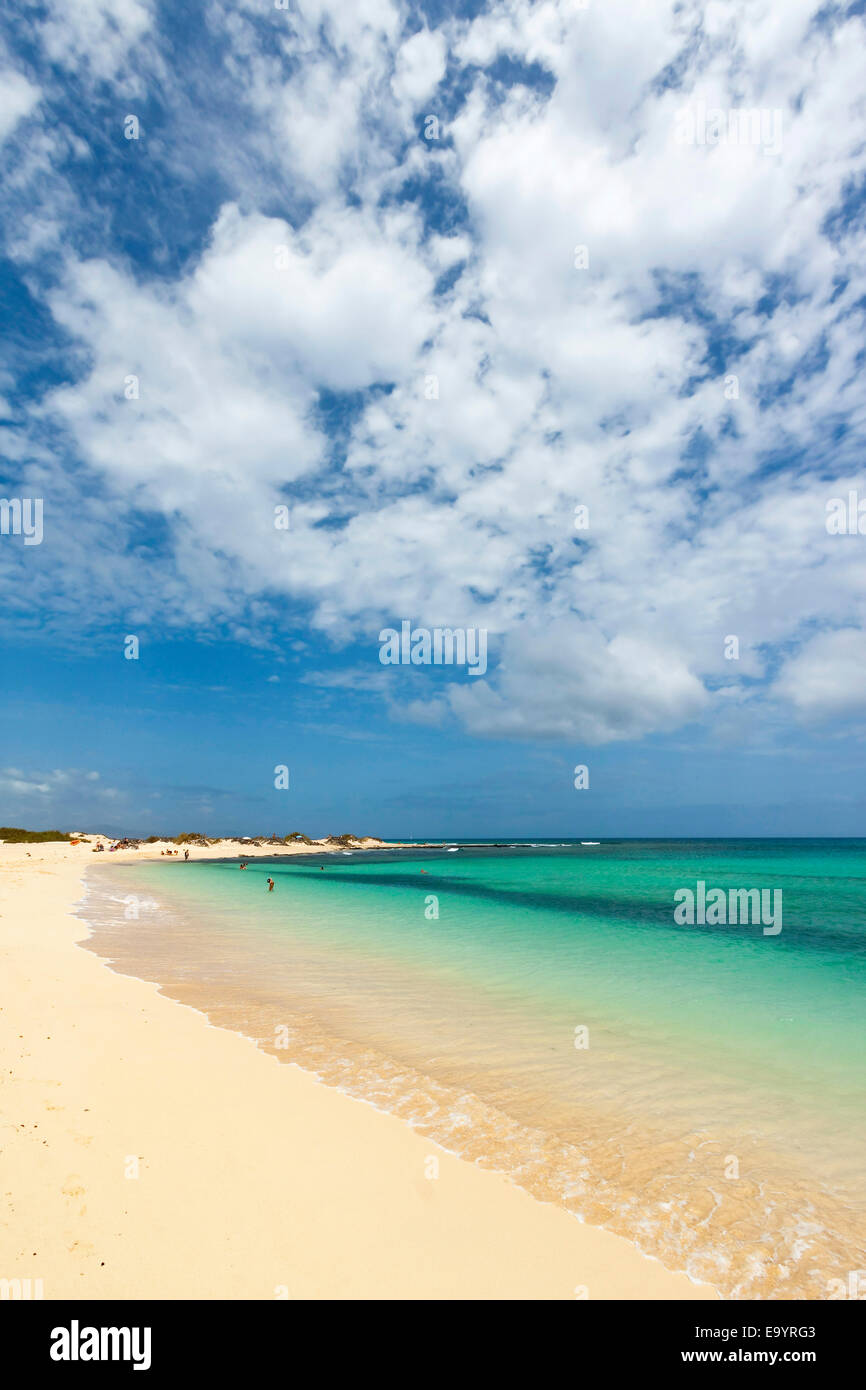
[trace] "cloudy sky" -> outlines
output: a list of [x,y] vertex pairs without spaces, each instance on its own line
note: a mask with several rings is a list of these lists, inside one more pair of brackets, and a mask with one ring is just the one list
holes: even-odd
[[[0,47],[3,353],[0,369],[0,497],[43,500],[43,539],[1,534],[3,711],[0,821],[17,825],[99,824],[116,831],[367,831],[391,836],[865,834],[866,572],[863,357],[866,304],[866,155],[863,6],[800,0],[494,0],[489,4],[341,0],[80,0],[65,6],[10,2]],[[487,631],[488,670],[380,664],[379,632],[402,623]],[[827,522],[835,498],[845,503],[849,535]],[[289,790],[274,789],[274,766],[290,767]],[[574,789],[575,766],[588,767],[589,788]]]

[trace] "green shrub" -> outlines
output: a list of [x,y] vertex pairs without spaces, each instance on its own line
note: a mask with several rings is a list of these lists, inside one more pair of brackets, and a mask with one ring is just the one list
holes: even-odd
[[69,842],[71,836],[67,833],[56,830],[40,831],[30,831],[20,828],[0,827],[0,840],[11,843]]

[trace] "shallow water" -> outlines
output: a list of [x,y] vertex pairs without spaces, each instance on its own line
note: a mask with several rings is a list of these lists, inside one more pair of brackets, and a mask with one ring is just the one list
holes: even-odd
[[[866,841],[678,841],[412,851],[252,861],[242,874],[233,860],[93,866],[82,914],[94,926],[90,946],[122,971],[160,982],[166,993],[204,1010],[214,1022],[254,1037],[282,1060],[296,1061],[331,1083],[400,1115],[456,1153],[507,1172],[534,1194],[632,1238],[646,1251],[735,1297],[828,1297],[835,1281],[866,1267],[864,986],[866,982]],[[763,926],[677,926],[674,893],[701,881],[709,887],[782,890],[782,931],[766,935]]]

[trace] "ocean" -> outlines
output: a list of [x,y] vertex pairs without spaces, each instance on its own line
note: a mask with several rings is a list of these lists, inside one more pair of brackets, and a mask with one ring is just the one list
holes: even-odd
[[79,913],[92,925],[88,946],[120,971],[160,983],[163,991],[347,1092],[396,1114],[455,1154],[502,1172],[537,1197],[627,1237],[668,1266],[714,1284],[725,1297],[839,1298],[866,1265],[866,1029],[866,841],[818,839],[472,843],[443,847],[251,860],[243,873],[235,860],[93,865]]

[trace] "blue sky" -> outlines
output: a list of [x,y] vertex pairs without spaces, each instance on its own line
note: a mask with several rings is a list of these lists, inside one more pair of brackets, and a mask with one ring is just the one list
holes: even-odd
[[[16,825],[98,826],[116,832],[356,831],[390,836],[864,834],[866,535],[828,532],[828,502],[863,496],[866,152],[862,103],[863,7],[804,3],[522,3],[411,6],[387,1],[162,5],[145,0],[80,0],[74,7],[7,5],[0,51],[3,348],[0,367],[0,498],[43,499],[43,540],[0,534],[4,748],[0,766],[0,821]],[[378,632],[401,623],[487,631],[488,671],[380,664]],[[574,789],[575,765],[589,767],[589,789]],[[290,788],[275,790],[274,767],[286,764]],[[273,525],[277,506],[291,509],[288,530]]]

